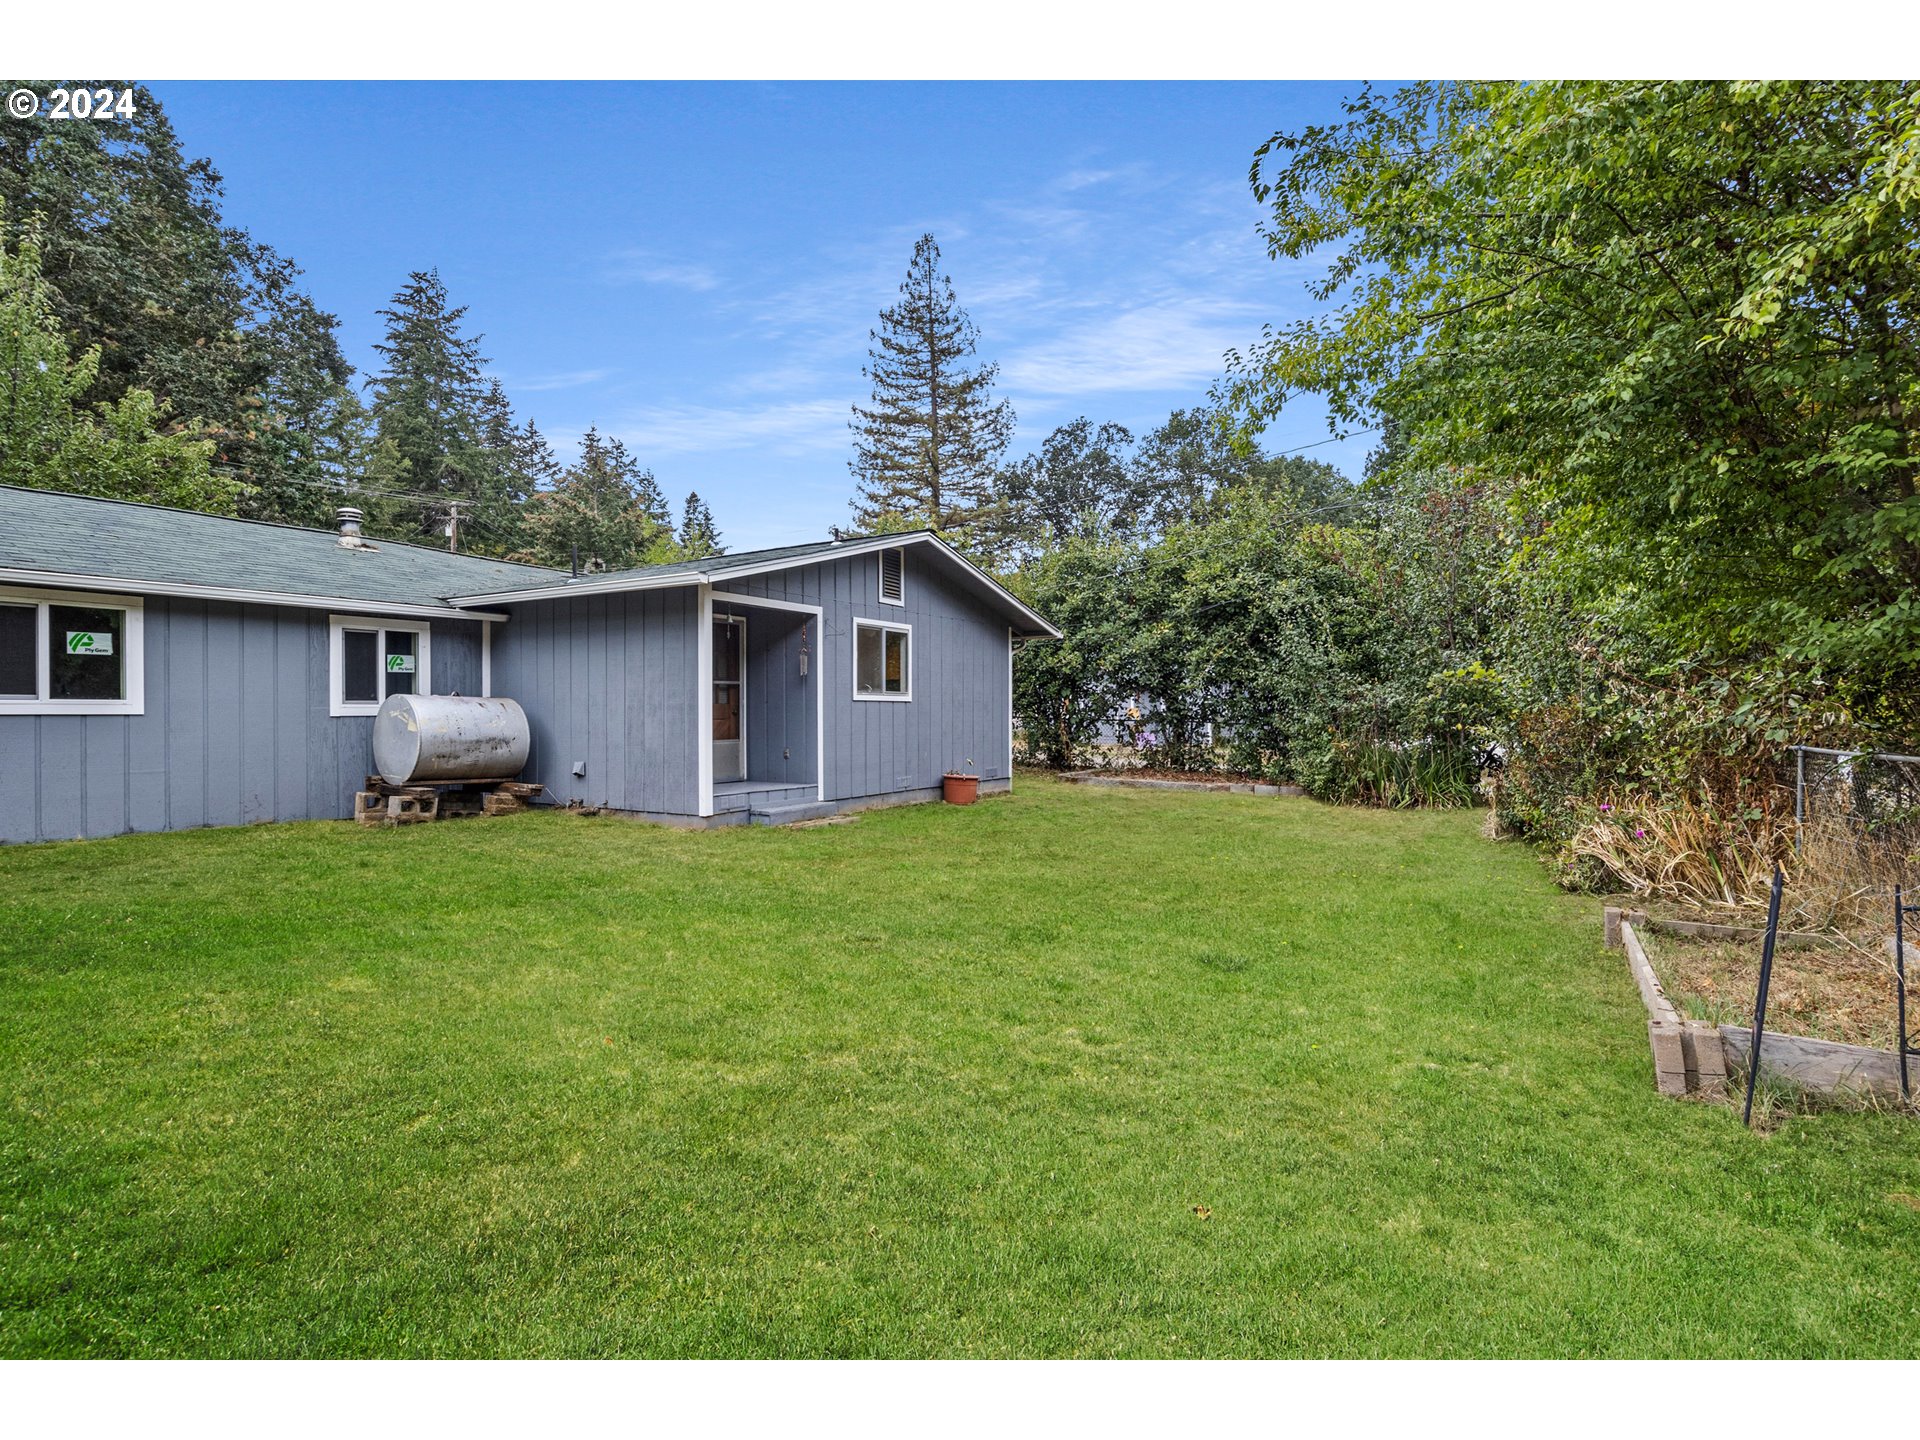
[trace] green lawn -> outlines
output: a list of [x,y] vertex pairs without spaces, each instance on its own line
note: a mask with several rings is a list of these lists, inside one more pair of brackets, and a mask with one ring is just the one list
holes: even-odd
[[1477,838],[1477,814],[1334,811],[1307,801],[1083,789],[1023,778],[1016,797],[873,813],[846,827],[689,833],[556,814],[375,832],[329,823],[0,850],[0,1352],[9,1355],[1062,1355],[1913,1354],[1920,1320],[1920,1124],[1886,1114],[1816,1114],[1755,1137],[1728,1110],[1656,1097],[1641,1008],[1623,961],[1601,948],[1596,904],[1561,896],[1526,850]]

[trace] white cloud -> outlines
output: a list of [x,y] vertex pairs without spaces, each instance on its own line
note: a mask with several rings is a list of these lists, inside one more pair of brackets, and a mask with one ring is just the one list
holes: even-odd
[[653,455],[707,453],[750,448],[785,456],[848,447],[848,401],[837,398],[816,398],[769,405],[726,407],[691,404],[646,406],[625,416],[610,428],[642,461]]
[[1204,388],[1221,375],[1226,351],[1245,344],[1259,333],[1259,312],[1249,304],[1223,305],[1194,296],[1168,299],[1086,321],[1067,321],[1048,327],[1047,337],[1014,352],[1002,363],[1001,382],[1016,396],[1066,397],[1095,394]]
[[558,391],[596,383],[614,373],[610,369],[600,368],[549,374],[517,379],[502,378],[503,385],[512,393]]
[[619,283],[641,283],[698,292],[710,291],[719,287],[722,278],[711,266],[695,262],[682,262],[665,259],[643,250],[625,250],[610,256],[608,278]]

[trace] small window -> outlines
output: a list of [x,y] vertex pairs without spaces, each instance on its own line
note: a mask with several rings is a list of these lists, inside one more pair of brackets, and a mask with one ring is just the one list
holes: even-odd
[[911,698],[911,627],[881,622],[855,621],[855,698],[871,700],[907,700]]
[[0,590],[0,713],[69,714],[143,714],[143,606],[139,600],[123,597]]
[[415,679],[417,671],[416,636],[412,631],[384,631],[385,639],[383,661],[386,680],[385,693],[389,695],[415,693]]
[[343,635],[344,653],[343,685],[341,699],[350,703],[377,703],[380,699],[381,668],[379,658],[380,633],[376,630],[346,630]]
[[64,700],[119,700],[124,694],[125,637],[123,611],[101,607],[50,606],[49,615],[51,648],[49,698]]
[[879,552],[879,598],[884,602],[894,604],[904,604],[904,548],[888,548]]
[[376,715],[384,698],[396,694],[430,694],[430,626],[425,622],[384,621],[335,616],[330,621],[330,715],[338,716]]

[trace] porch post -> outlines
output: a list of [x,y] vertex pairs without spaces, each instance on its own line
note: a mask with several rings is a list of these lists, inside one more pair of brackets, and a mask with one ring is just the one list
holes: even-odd
[[702,583],[697,586],[698,604],[696,730],[699,816],[710,817],[714,812],[713,741],[713,675],[712,630],[713,602],[711,584]]

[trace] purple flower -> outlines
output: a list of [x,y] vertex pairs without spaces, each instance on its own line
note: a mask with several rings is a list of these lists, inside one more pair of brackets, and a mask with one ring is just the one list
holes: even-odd
[[1644,828],[1636,828],[1635,833],[1634,831],[1635,838],[1645,838],[1647,832],[1646,832]]
[[1610,803],[1601,803],[1598,808],[1603,813],[1610,812],[1613,808]]

